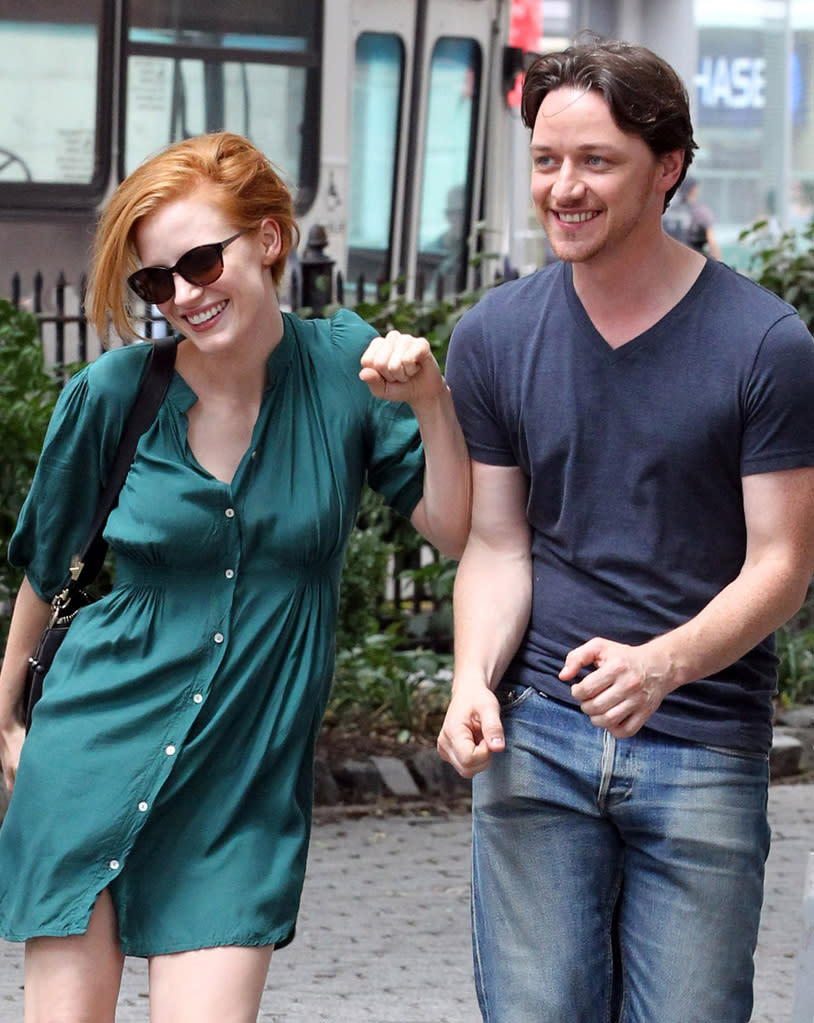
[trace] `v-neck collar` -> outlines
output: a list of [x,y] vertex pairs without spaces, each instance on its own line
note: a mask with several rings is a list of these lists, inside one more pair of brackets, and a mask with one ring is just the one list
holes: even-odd
[[[290,314],[283,313],[283,335],[278,343],[270,353],[266,362],[266,382],[264,390],[264,400],[269,391],[273,391],[285,377],[292,358],[295,345],[295,329]],[[186,414],[198,400],[198,395],[179,372],[175,371],[169,387],[167,397],[181,414]]]
[[623,360],[647,345],[657,343],[660,338],[671,334],[674,321],[680,317],[688,304],[695,302],[699,294],[706,288],[713,273],[713,262],[708,259],[693,284],[684,296],[654,324],[638,335],[618,347],[613,347],[595,327],[576,292],[573,281],[573,268],[571,264],[563,263],[562,280],[569,308],[579,328],[578,335],[594,352],[610,364]]

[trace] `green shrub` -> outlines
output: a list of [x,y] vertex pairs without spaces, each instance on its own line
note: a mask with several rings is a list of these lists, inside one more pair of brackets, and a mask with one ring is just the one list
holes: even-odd
[[416,735],[437,734],[449,699],[452,674],[452,656],[427,649],[402,649],[402,631],[397,624],[366,636],[358,646],[338,650],[333,689],[324,724],[325,728],[351,729],[359,734],[395,734],[403,743]]
[[767,221],[760,221],[739,235],[739,241],[752,249],[749,265],[749,275],[760,284],[794,306],[810,331],[814,332],[814,219],[802,231],[788,230],[778,235],[771,233]]
[[[7,559],[8,543],[33,476],[48,423],[60,388],[61,382],[45,368],[37,321],[31,314],[17,309],[7,300],[0,299],[0,545],[0,604],[8,606],[21,581],[21,574],[9,565]],[[7,627],[7,617],[5,613],[0,620],[0,638],[4,637]]]
[[778,693],[783,704],[790,706],[814,702],[814,630],[797,628],[788,624],[777,631],[777,651],[779,659],[778,676]]
[[[740,241],[752,248],[749,271],[754,280],[795,307],[810,331],[814,332],[814,219],[801,231],[787,230],[778,235],[770,233],[767,221],[758,222],[740,235]],[[808,598],[800,612],[786,625],[777,631],[778,675],[778,690],[780,698],[786,705],[814,702],[814,597],[810,589]]]

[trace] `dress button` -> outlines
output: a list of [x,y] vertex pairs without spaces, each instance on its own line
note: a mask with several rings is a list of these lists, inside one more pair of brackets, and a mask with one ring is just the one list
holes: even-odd
[[176,752],[176,747],[173,745],[168,745],[165,750],[166,754],[169,756],[173,756]]
[[194,703],[201,704],[203,700],[203,697],[201,693],[195,693],[192,698]]
[[143,813],[147,811],[148,807],[148,803],[145,801],[141,801],[138,805],[138,810]]
[[224,637],[222,633],[219,632],[214,635],[213,639],[216,644],[220,644],[224,642]]
[[109,863],[109,869],[114,871],[118,870],[120,866],[120,862],[116,859],[112,859]]
[[225,514],[227,518],[233,518],[235,514],[235,513],[234,509],[230,507],[225,510]]
[[233,569],[227,569],[225,572],[225,577],[230,580],[234,577],[235,573]]

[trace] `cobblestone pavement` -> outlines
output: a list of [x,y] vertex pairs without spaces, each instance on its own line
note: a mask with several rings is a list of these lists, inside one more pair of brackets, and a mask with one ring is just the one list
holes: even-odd
[[[273,957],[260,1018],[267,1023],[477,1023],[478,1018],[472,982],[469,946],[468,885],[470,817],[465,813],[436,816],[418,813],[387,816],[320,815],[316,823],[296,941]],[[770,796],[773,844],[768,866],[765,904],[757,960],[756,1005],[752,1023],[788,1023],[791,1010],[807,856],[814,847],[814,784],[772,785]],[[22,947],[0,941],[0,1023],[19,1023],[22,1019]],[[118,1023],[143,1023],[148,1019],[145,964],[128,960],[119,1004]]]

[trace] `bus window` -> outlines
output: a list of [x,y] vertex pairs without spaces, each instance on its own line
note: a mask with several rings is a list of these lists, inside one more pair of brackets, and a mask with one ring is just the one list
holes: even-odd
[[286,0],[272,4],[257,0],[234,6],[208,0],[177,0],[172,4],[135,0],[131,3],[127,40],[127,78],[123,174],[131,172],[143,159],[171,142],[203,132],[229,130],[246,136],[269,156],[295,191],[298,213],[311,204],[316,186],[319,118],[318,113],[321,0]]
[[360,35],[356,42],[352,102],[350,185],[350,219],[348,233],[348,282],[353,286],[360,276],[364,276],[368,292],[375,293],[377,279],[388,279],[391,260],[392,219],[400,108],[404,69],[404,48],[398,36],[368,32]]
[[4,99],[0,111],[0,205],[27,205],[52,204],[55,188],[72,191],[74,202],[89,204],[103,186],[103,165],[107,157],[104,140],[97,138],[99,95],[109,95],[110,89],[100,89],[100,54],[104,54],[103,0],[90,0],[78,5],[61,0],[4,0],[0,32],[0,94]]
[[418,271],[423,277],[425,288],[434,290],[439,276],[443,279],[445,291],[465,289],[466,280],[469,225],[468,211],[475,137],[476,116],[481,74],[481,54],[477,43],[470,39],[445,37],[438,40],[433,51],[430,69],[429,102],[426,127],[418,242]]

